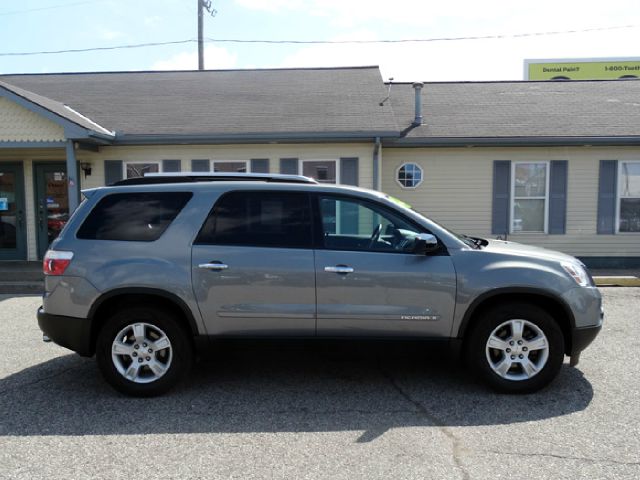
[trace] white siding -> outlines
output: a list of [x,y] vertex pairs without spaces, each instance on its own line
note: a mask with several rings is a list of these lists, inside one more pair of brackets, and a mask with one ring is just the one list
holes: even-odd
[[40,115],[30,111],[19,105],[5,98],[0,97],[0,141],[18,141],[22,142],[33,141],[59,141],[64,140],[64,129],[59,125],[44,118]]
[[[493,167],[493,160],[531,161],[548,160],[568,160],[567,225],[566,234],[558,235],[513,233],[509,238],[515,241],[560,250],[573,255],[586,256],[640,256],[640,234],[596,235],[599,161],[605,159],[640,159],[640,149],[629,147],[605,148],[583,147],[529,148],[419,148],[413,149],[385,148],[382,172],[382,190],[387,192],[411,204],[419,211],[456,231],[491,238],[491,218]],[[414,162],[422,166],[424,173],[424,182],[415,189],[404,189],[395,181],[396,171],[403,162]]]
[[[202,146],[171,146],[101,147],[99,152],[75,150],[78,162],[90,162],[93,173],[85,178],[81,169],[78,173],[82,189],[104,186],[104,160],[144,161],[161,161],[165,159],[181,159],[183,172],[190,170],[191,159],[230,160],[249,160],[253,158],[268,158],[270,162],[270,172],[279,173],[279,159],[293,157],[301,159],[337,159],[341,157],[359,157],[359,181],[361,186],[370,188],[372,184],[372,165],[373,143],[372,144],[256,145]],[[28,260],[37,260],[36,217],[34,199],[33,161],[48,161],[65,162],[65,149],[0,149],[0,161],[21,161],[24,167],[28,256]]]
[[[596,235],[597,198],[599,161],[603,159],[640,160],[640,148],[592,148],[580,147],[554,148],[426,148],[404,149],[387,147],[381,153],[381,184],[382,190],[406,201],[428,216],[460,232],[492,238],[491,229],[492,177],[494,160],[568,160],[567,233],[563,235],[525,234],[511,234],[510,239],[517,241],[551,248],[582,256],[640,256],[640,234]],[[269,158],[271,172],[279,172],[279,158],[296,157],[302,159],[336,159],[342,157],[359,157],[360,186],[372,188],[372,166],[373,144],[317,144],[265,145],[101,147],[99,152],[77,150],[78,161],[89,162],[93,173],[85,179],[83,172],[79,173],[82,188],[90,188],[104,185],[104,160],[143,161],[160,161],[164,159],[181,159],[183,171],[190,170],[191,159],[230,160],[248,160],[252,158]],[[22,161],[24,166],[28,247],[29,259],[36,260],[35,211],[33,185],[33,161],[65,161],[65,149],[0,149],[0,161]],[[402,189],[395,179],[397,169],[403,162],[415,162],[423,167],[425,181],[416,189]]]
[[83,151],[77,151],[78,160],[92,162],[92,175],[82,182],[83,188],[90,188],[104,185],[104,160],[117,160],[143,162],[160,162],[164,159],[181,159],[183,171],[191,171],[191,159],[228,160],[249,160],[253,158],[269,158],[269,172],[278,173],[280,158],[298,158],[302,160],[319,160],[338,159],[342,157],[359,157],[359,183],[361,187],[372,188],[372,165],[373,143],[369,144],[302,144],[228,145],[185,145],[117,147],[101,147],[99,152],[95,153]]

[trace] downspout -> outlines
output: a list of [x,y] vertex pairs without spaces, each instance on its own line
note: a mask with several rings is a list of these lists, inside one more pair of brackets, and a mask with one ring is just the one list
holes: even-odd
[[381,145],[381,141],[380,137],[375,137],[375,140],[373,154],[373,170],[373,179],[372,186],[374,190],[381,190],[380,181],[380,163]]
[[79,205],[78,184],[79,179],[78,174],[78,169],[75,152],[75,146],[73,140],[67,140],[66,147],[66,159],[67,177],[68,199],[68,204],[69,214],[71,215]]

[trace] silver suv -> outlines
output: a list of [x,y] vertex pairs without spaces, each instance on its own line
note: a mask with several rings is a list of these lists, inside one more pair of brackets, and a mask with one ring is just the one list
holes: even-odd
[[581,351],[597,336],[603,321],[601,297],[583,264],[566,254],[504,241],[481,239],[457,234],[419,214],[404,203],[380,192],[317,183],[305,177],[277,175],[187,175],[153,175],[83,192],[86,197],[45,256],[46,292],[37,319],[45,337],[84,356],[96,355],[100,371],[114,388],[129,395],[148,396],[165,392],[187,374],[196,353],[215,338],[246,337],[412,339],[445,341],[458,350],[487,385],[504,392],[532,392],[548,384],[558,373],[566,354],[576,366]]

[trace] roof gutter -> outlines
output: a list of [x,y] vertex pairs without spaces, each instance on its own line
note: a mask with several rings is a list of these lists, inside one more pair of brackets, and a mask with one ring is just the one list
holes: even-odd
[[364,131],[360,132],[342,132],[328,133],[310,132],[288,133],[258,133],[213,135],[201,134],[173,135],[152,135],[148,134],[132,135],[117,135],[113,141],[113,145],[188,144],[212,144],[283,143],[342,142],[369,142],[377,137],[398,138],[400,134],[396,131]]
[[517,146],[519,147],[528,146],[534,147],[553,146],[640,146],[640,136],[606,136],[600,137],[578,136],[541,136],[539,137],[441,137],[419,138],[404,137],[400,139],[383,141],[383,145],[391,147],[501,147]]

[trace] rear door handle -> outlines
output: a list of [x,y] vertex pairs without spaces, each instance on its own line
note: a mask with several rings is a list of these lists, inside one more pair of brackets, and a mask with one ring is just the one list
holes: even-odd
[[337,273],[342,274],[346,274],[354,272],[354,268],[344,265],[338,265],[334,266],[326,266],[324,269],[325,272]]
[[203,263],[198,265],[198,268],[211,270],[218,271],[225,270],[229,268],[228,265],[224,264],[220,262],[212,262],[210,263]]

